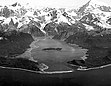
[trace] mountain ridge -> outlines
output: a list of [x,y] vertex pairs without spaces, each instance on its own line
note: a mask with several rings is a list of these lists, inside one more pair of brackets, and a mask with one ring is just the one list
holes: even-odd
[[[0,9],[0,23],[2,26],[5,25],[9,24],[12,20],[16,25],[17,23],[19,24],[15,26],[17,27],[13,27],[13,29],[17,29],[29,25],[34,25],[38,28],[44,33],[47,33],[42,29],[49,23],[53,22],[57,24],[59,24],[63,22],[69,24],[67,25],[72,25],[80,22],[84,25],[87,30],[90,30],[90,28],[96,29],[92,26],[95,25],[104,28],[111,28],[110,22],[111,14],[111,7],[108,5],[97,1],[95,3],[95,0],[90,0],[84,5],[78,9],[74,9],[58,8],[54,8],[46,7],[41,9],[37,8],[34,8],[30,6],[30,3],[28,3],[25,5],[21,5],[21,4],[17,2],[11,5],[7,6],[1,6]],[[92,17],[92,19],[90,18],[87,16],[91,15]],[[88,18],[89,18],[90,22],[90,23],[86,22],[88,21]],[[92,21],[94,23],[91,23]],[[106,9],[105,11],[103,10]],[[82,23],[81,21],[82,19]],[[97,2],[99,3],[96,3]]]

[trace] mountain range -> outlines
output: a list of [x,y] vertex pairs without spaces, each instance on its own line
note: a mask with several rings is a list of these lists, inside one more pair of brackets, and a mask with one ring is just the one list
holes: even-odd
[[[20,44],[20,53],[22,52],[21,48],[25,46],[28,47],[25,42],[31,43],[31,41],[38,41],[39,38],[36,39],[36,37],[45,37],[52,40],[52,39],[67,43],[68,45],[73,47],[75,44],[80,47],[83,48],[88,49],[86,57],[81,57],[84,58],[88,57],[85,61],[81,60],[75,60],[71,61],[71,64],[75,64],[81,66],[86,66],[90,68],[91,66],[97,67],[105,64],[109,64],[111,61],[111,40],[110,42],[111,36],[111,7],[108,5],[102,2],[94,0],[91,0],[82,6],[76,9],[71,8],[65,9],[67,8],[52,8],[48,7],[40,8],[33,8],[28,2],[25,6],[17,2],[11,5],[5,6],[0,6],[0,41],[3,41],[2,45],[4,46],[4,40],[8,43],[10,43],[12,47],[11,47],[7,44],[5,44],[6,48],[5,49],[1,49],[1,55],[3,53],[2,52],[6,52],[6,55],[10,54],[11,55],[16,52]],[[47,48],[50,50],[54,50],[54,48]],[[50,41],[48,41],[47,45],[49,45]],[[19,44],[20,39],[22,43]],[[6,50],[9,49],[9,52]],[[14,50],[12,49],[14,46]],[[25,49],[23,49],[24,53]],[[48,49],[44,49],[42,50],[46,50]],[[35,38],[34,39],[34,40],[31,39]]]
[[[102,29],[103,30],[110,30],[111,28],[111,7],[108,5],[100,1],[95,0],[91,0],[79,8],[75,9],[69,8],[70,9],[62,8],[51,8],[47,7],[43,8],[34,8],[30,6],[30,3],[28,3],[25,5],[21,5],[21,4],[17,2],[11,5],[5,6],[0,6],[0,24],[1,30],[7,31],[11,30],[15,30],[25,31],[25,29],[29,27],[35,26],[36,27],[40,30],[37,30],[43,32],[43,34],[46,34],[48,30],[49,34],[51,32],[55,33],[59,32],[57,28],[58,27],[61,25],[64,26],[64,25],[68,27],[72,27],[73,26],[79,28],[84,28],[88,31],[94,30],[95,31]],[[46,29],[48,25],[49,28],[50,26],[50,29]],[[30,31],[26,31],[27,32],[31,33],[30,32]],[[52,27],[53,29],[53,30],[51,29]]]

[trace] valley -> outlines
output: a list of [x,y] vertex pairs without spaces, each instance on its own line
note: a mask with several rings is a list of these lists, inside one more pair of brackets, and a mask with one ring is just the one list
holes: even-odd
[[[29,52],[30,53],[26,53],[28,52],[27,50],[25,54],[24,52],[21,56],[20,54],[20,57],[24,57],[26,58],[28,57],[29,59],[33,59],[33,60],[38,62],[39,63],[43,63],[48,66],[50,67],[48,68],[51,70],[50,68],[52,68],[51,66],[55,65],[53,66],[57,67],[56,66],[57,65],[59,64],[64,66],[64,68],[62,68],[64,72],[65,65],[66,65],[68,61],[72,61],[73,59],[80,60],[87,59],[85,58],[80,58],[86,55],[87,49],[82,49],[78,47],[78,49],[76,46],[76,48],[69,46],[68,45],[64,43],[63,45],[62,42],[48,38],[44,38],[46,39],[37,39],[40,41],[34,42],[36,41],[32,42],[31,46],[31,50],[29,49],[28,48]],[[59,51],[51,50],[45,51],[41,49],[48,48],[52,48],[50,47],[54,48],[54,47],[58,48],[62,48],[63,49]],[[52,71],[55,70],[55,69],[51,69],[53,70]],[[66,68],[68,68],[67,65]],[[56,68],[56,71],[58,69]],[[19,57],[18,55],[17,57]]]
[[[72,86],[74,84],[73,86],[111,86],[110,79],[111,75],[110,70],[111,72],[111,6],[107,5],[96,0],[90,0],[85,4],[77,9],[73,8],[57,8],[45,7],[40,9],[31,7],[29,3],[24,5],[17,2],[11,5],[4,6],[0,6],[0,82],[4,81],[4,77],[6,77],[6,81],[10,81],[13,78],[12,82],[30,84],[34,83],[38,86],[38,83],[43,84],[47,84],[53,86],[52,81],[56,86],[56,83],[60,85]],[[9,80],[7,80],[7,76],[8,78]]]

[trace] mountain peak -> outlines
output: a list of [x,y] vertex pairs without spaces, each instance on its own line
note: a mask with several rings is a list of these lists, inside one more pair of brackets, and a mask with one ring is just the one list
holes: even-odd
[[83,13],[86,8],[87,7],[88,7],[91,1],[92,0],[89,1],[84,5],[81,7],[80,8],[78,11],[79,13]]
[[106,11],[104,10],[109,10],[110,8],[111,7],[107,4],[98,0],[91,0],[89,1],[84,5],[81,7],[80,8],[78,11],[80,13],[84,13],[85,9],[86,11],[88,7],[88,10],[98,9],[99,7],[99,10]]

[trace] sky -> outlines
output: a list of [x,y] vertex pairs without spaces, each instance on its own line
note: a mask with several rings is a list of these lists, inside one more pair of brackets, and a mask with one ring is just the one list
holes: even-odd
[[[74,8],[72,7],[77,8],[83,5],[89,1],[90,0],[0,0],[0,5],[4,4],[2,5],[7,4],[5,5],[10,4],[12,4],[16,2],[19,2],[23,4],[31,3],[31,5],[38,7],[59,7],[57,8],[61,7],[62,9],[62,7],[69,8]],[[110,5],[111,5],[111,1],[109,0],[98,0],[104,2]]]

